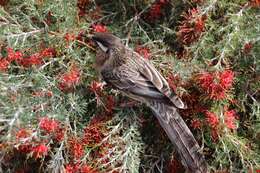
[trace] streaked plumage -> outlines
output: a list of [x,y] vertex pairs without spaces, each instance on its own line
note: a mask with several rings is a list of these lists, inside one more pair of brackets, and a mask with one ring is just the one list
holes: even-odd
[[97,33],[91,38],[96,42],[99,47],[96,57],[96,66],[104,80],[115,88],[121,91],[129,97],[147,104],[152,109],[160,124],[164,129],[170,139],[175,146],[182,159],[182,162],[187,169],[188,170],[193,173],[207,173],[207,165],[203,155],[199,152],[200,148],[191,132],[177,111],[177,109],[184,109],[185,105],[181,100],[169,87],[168,83],[149,61],[143,58],[138,54],[132,50],[126,47],[121,43],[120,39],[111,34],[105,33]]

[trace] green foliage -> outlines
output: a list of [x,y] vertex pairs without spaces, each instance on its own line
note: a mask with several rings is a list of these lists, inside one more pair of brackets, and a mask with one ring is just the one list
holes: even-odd
[[[188,1],[176,0],[166,1],[166,5],[161,5],[160,14],[151,18],[153,8],[159,1],[144,0],[140,1],[105,1],[99,0],[95,1],[81,0],[49,1],[33,0],[17,1],[10,0],[4,5],[0,7],[0,135],[0,172],[14,172],[20,170],[47,172],[64,172],[68,164],[77,163],[90,165],[94,169],[101,172],[175,172],[169,168],[173,148],[163,131],[158,126],[150,111],[142,105],[126,106],[130,101],[109,87],[102,88],[101,95],[90,90],[94,81],[98,81],[99,77],[94,68],[95,51],[88,37],[93,31],[95,25],[106,26],[108,31],[120,37],[125,44],[134,49],[139,46],[149,49],[150,60],[167,79],[171,73],[179,75],[181,82],[173,81],[177,88],[177,92],[189,103],[193,99],[193,95],[199,96],[192,103],[216,114],[219,121],[216,141],[212,135],[213,130],[203,112],[198,112],[191,110],[181,113],[199,141],[211,171],[247,172],[251,169],[260,169],[260,112],[259,97],[260,17],[259,7],[251,5],[255,1],[241,0],[205,0],[201,2],[193,0]],[[196,76],[205,72],[221,72],[226,69],[231,69],[235,74],[235,79],[232,87],[223,100],[213,100],[206,96],[206,92],[201,89]],[[10,63],[7,70],[1,70],[1,60],[8,58],[8,47],[16,51],[20,51],[24,54],[23,58],[27,58],[48,48],[55,48],[55,55],[43,59],[43,63],[26,67],[15,61]],[[72,158],[70,142],[72,138],[84,138],[85,128],[92,127],[92,121],[97,121],[95,126],[103,136],[101,140],[93,144],[84,144],[84,155],[79,159]],[[40,127],[39,122],[42,117],[47,117],[59,121],[64,131],[64,138],[58,142],[52,137],[56,134],[46,135]],[[49,148],[48,153],[40,158],[35,158],[33,151],[23,153],[19,151],[19,146],[25,144],[28,140],[34,146],[44,142]],[[60,87],[62,76],[71,72],[74,66],[79,70],[80,80],[66,92]],[[238,129],[229,129],[225,124],[225,109],[236,111],[238,116]],[[193,31],[184,35],[191,39],[195,34],[196,38],[189,44],[185,44],[180,34],[183,24]],[[22,140],[17,139],[17,134],[22,128],[31,131],[30,136]],[[200,119],[203,124],[198,128],[193,128],[191,122],[195,119]],[[202,16],[202,30],[196,29],[196,20]],[[192,18],[187,11],[193,8],[198,10]],[[113,95],[115,103],[107,98]],[[185,15],[191,17],[185,21]],[[100,114],[102,120],[96,120]],[[79,9],[84,9],[82,16]]]

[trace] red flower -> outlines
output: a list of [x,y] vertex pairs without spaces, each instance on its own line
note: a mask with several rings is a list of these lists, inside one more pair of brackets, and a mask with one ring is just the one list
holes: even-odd
[[180,84],[181,80],[179,75],[177,74],[170,73],[167,78],[167,81],[171,89],[176,93],[177,92],[177,88]]
[[75,36],[74,34],[67,33],[64,35],[64,39],[65,39],[67,43],[74,41],[76,37]]
[[11,48],[7,48],[7,54],[8,54],[7,58],[9,62],[13,62],[12,61],[21,59],[23,55],[20,51],[14,52],[15,51]]
[[162,7],[161,3],[157,3],[159,2],[152,4],[152,6],[150,8],[149,12],[148,16],[149,14],[148,18],[151,20],[155,20],[159,19],[162,15],[161,8]]
[[101,24],[93,24],[92,27],[95,33],[96,32],[108,32],[107,28],[105,28],[107,27]]
[[16,134],[16,139],[20,140],[19,139],[30,137],[29,136],[30,134],[28,130],[24,129],[20,129]]
[[150,58],[150,52],[149,48],[139,46],[138,45],[135,49],[136,52],[140,54],[143,58],[148,59]]
[[40,53],[36,53],[32,55],[31,56],[20,59],[19,58],[18,64],[19,64],[25,67],[29,67],[35,65],[39,65],[43,64],[43,59]]
[[201,121],[199,119],[195,119],[191,121],[191,127],[195,129],[200,129],[202,125]]
[[79,171],[79,163],[75,163],[77,164],[67,164],[65,167],[65,173],[75,173]]
[[204,31],[205,27],[205,23],[203,18],[201,17],[197,18],[197,20],[195,22],[195,28],[194,28],[196,32],[200,32],[200,33]]
[[76,159],[80,159],[84,154],[84,149],[82,143],[83,142],[78,139],[74,138],[73,138],[69,140],[69,150],[72,156]]
[[226,89],[226,90],[231,88],[233,83],[234,76],[234,72],[230,70],[227,70],[223,71],[223,72],[219,74],[220,81],[220,85],[225,89]]
[[253,44],[250,42],[249,42],[245,44],[243,48],[244,55],[245,54],[249,54],[251,51],[253,47]]
[[43,117],[45,118],[41,118],[39,123],[39,127],[46,132],[49,133],[55,132],[58,128],[59,126],[59,122],[58,122],[55,120],[50,119],[47,117]]
[[231,111],[227,111],[224,113],[225,117],[225,122],[226,126],[230,129],[236,129],[237,127],[235,123],[236,115],[236,114],[235,110],[229,110]]
[[99,95],[101,94],[102,89],[103,90],[102,86],[103,87],[102,83],[96,81],[92,81],[90,85],[90,90],[96,94]]
[[101,142],[104,136],[101,130],[100,125],[101,124],[93,124],[88,126],[84,129],[84,133],[83,142],[85,145],[90,145],[97,144]]
[[210,86],[211,86],[214,80],[214,76],[211,74],[206,72],[206,73],[201,74],[199,77],[199,81],[201,85],[202,88],[206,89]]
[[208,111],[207,110],[205,114],[206,116],[206,120],[211,127],[213,128],[217,127],[219,123],[219,119],[218,118],[214,113]]
[[32,149],[32,145],[27,143],[25,143],[20,145],[19,145],[17,149],[19,152],[25,153],[29,153]]
[[260,0],[251,0],[250,2],[250,6],[257,8],[260,7]]
[[61,142],[64,138],[64,129],[60,128],[59,128],[55,131],[54,136],[55,140],[58,140],[56,141]]
[[209,94],[210,98],[217,100],[221,100],[225,98],[226,97],[226,93],[225,90],[221,85],[217,84],[212,84],[211,88],[209,89],[211,90]]
[[56,55],[56,50],[53,48],[47,48],[43,50],[40,52],[41,57],[52,57]]
[[69,164],[65,166],[65,173],[74,173],[78,171],[79,170],[75,170],[73,166],[74,165]]
[[85,164],[86,165],[81,166],[80,173],[98,173],[98,172],[89,166]]
[[59,88],[63,91],[67,91],[72,89],[74,87],[79,84],[80,78],[80,71],[77,67],[73,65],[70,70],[70,71],[62,75],[60,78]]
[[184,19],[179,27],[179,30],[177,34],[179,39],[183,44],[187,44],[188,45],[195,41],[199,38],[201,34],[205,29],[205,18],[207,18],[203,16],[199,16],[199,12],[198,9],[194,8],[193,9],[189,9],[188,12],[183,14]]
[[4,72],[8,69],[10,62],[6,59],[5,58],[1,58],[0,61],[0,72]]
[[202,88],[203,89],[209,94],[210,98],[218,100],[224,99],[226,96],[226,92],[232,87],[234,76],[234,72],[233,72],[230,70],[226,70],[222,72],[208,73],[208,72],[200,74],[198,80],[199,83]]
[[32,152],[34,157],[37,158],[39,158],[47,154],[48,150],[48,148],[45,144],[41,144],[39,145],[38,145],[32,148]]

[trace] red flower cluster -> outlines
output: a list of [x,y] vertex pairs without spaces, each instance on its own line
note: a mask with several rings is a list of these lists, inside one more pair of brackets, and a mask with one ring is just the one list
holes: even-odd
[[32,152],[34,157],[37,159],[37,158],[41,158],[43,156],[47,155],[48,151],[48,147],[44,144],[40,144],[32,148]]
[[76,36],[74,34],[66,33],[64,36],[65,42],[66,40],[67,45],[71,42],[75,40]]
[[26,143],[20,144],[17,149],[18,149],[19,152],[25,153],[29,153],[31,152],[33,157],[37,159],[38,158],[40,158],[46,155],[47,155],[48,151],[48,147],[44,144],[40,144],[33,146],[31,143],[27,142]]
[[40,56],[43,58],[56,56],[56,50],[53,48],[46,48],[40,52]]
[[253,47],[253,44],[250,42],[249,42],[245,44],[243,48],[244,55],[245,54],[249,54],[251,51]]
[[10,63],[14,61],[19,60],[23,57],[23,54],[19,51],[13,52],[15,51],[11,48],[7,48],[7,57],[5,58],[1,58],[0,61],[0,71],[4,72],[5,71],[8,69]]
[[54,135],[55,139],[59,142],[61,142],[64,138],[64,129],[62,129],[61,127],[57,129]]
[[94,32],[108,32],[107,27],[105,25],[99,24],[93,24],[92,27]]
[[186,94],[188,93],[182,95],[182,99],[185,103],[187,105],[187,109],[181,110],[180,111],[183,118],[192,119],[191,126],[191,127],[198,128],[199,128],[199,118],[198,120],[194,119],[194,115],[198,115],[199,114],[204,113],[207,108],[203,104],[200,100],[201,99],[201,95],[198,91],[194,91],[189,94]]
[[47,118],[49,117],[43,117],[45,118],[41,118],[39,124],[39,128],[44,131],[44,132],[48,134],[52,134],[53,135],[55,140],[60,141],[64,138],[64,131],[61,127],[60,122],[57,122],[59,121],[52,119]]
[[21,140],[19,139],[28,138],[30,136],[30,132],[26,129],[20,129],[16,134],[16,139]]
[[17,150],[22,153],[27,153],[31,152],[32,146],[32,145],[27,142],[28,143],[24,143],[19,145],[18,146]]
[[260,0],[251,0],[250,2],[250,6],[257,8],[260,7]]
[[181,86],[181,80],[179,75],[177,74],[170,73],[167,78],[167,82],[168,82],[170,88],[176,93],[177,92],[177,88],[180,84]]
[[34,65],[38,66],[36,65],[42,65],[43,63],[43,59],[40,53],[36,53],[32,55],[24,58],[19,61],[18,60],[18,64],[24,67],[29,67]]
[[211,112],[207,111],[205,112],[206,118],[206,120],[209,125],[213,128],[216,128],[218,126],[219,122],[219,120],[216,114],[215,114]]
[[50,119],[47,117],[43,117],[45,118],[41,118],[39,124],[40,129],[44,130],[45,132],[50,133],[55,132],[59,127],[59,122],[55,121],[57,120]]
[[236,118],[236,114],[235,110],[230,110],[228,111],[227,111],[224,113],[225,117],[225,122],[226,126],[230,129],[236,129],[237,127],[235,123]]
[[85,165],[81,166],[81,168],[80,173],[99,173],[97,171],[92,168],[88,165]]
[[234,72],[230,70],[226,70],[222,72],[209,73],[207,72],[200,75],[198,79],[199,83],[203,90],[206,90],[207,94],[209,94],[209,97],[216,100],[220,100],[225,98],[226,96],[226,92],[232,87],[234,76]]
[[135,49],[136,52],[140,54],[143,58],[148,59],[150,58],[150,49],[146,47],[139,46],[138,45]]
[[217,126],[219,125],[219,120],[216,114],[212,113],[213,112],[206,111],[205,114],[206,116],[206,120],[209,125],[211,128],[211,139],[212,137],[213,141],[217,141],[218,137],[218,130]]
[[29,67],[33,65],[39,65],[43,64],[43,58],[48,57],[50,57],[55,56],[56,52],[55,53],[55,49],[51,48],[47,48],[40,52],[27,57],[23,57],[25,56],[19,51],[13,52],[15,51],[11,48],[7,48],[7,58],[4,58],[0,59],[0,71],[6,71],[8,68],[10,63],[14,61],[15,61],[20,65],[25,67]]
[[191,127],[195,129],[200,129],[202,126],[202,122],[198,119],[193,119],[191,122]]
[[104,137],[104,133],[103,135],[102,130],[100,124],[97,124],[100,122],[98,122],[94,124],[91,124],[84,129],[84,133],[83,142],[85,145],[94,145],[100,143]]
[[69,139],[69,150],[71,154],[74,157],[72,158],[79,159],[84,155],[84,148],[81,140],[78,139],[73,137],[74,138]]
[[168,3],[168,1],[166,0],[160,0],[151,5],[150,10],[149,10],[147,18],[150,20],[154,21],[155,20],[160,19],[160,17],[161,17],[163,13],[162,12],[162,7]]
[[7,54],[8,54],[7,58],[9,62],[10,62],[21,59],[23,56],[22,52],[18,51],[14,52],[15,51],[11,48],[7,48]]
[[44,61],[42,60],[45,58],[52,57],[56,55],[56,53],[55,49],[51,48],[47,48],[38,53],[33,54],[27,57],[22,58],[18,60],[18,64],[19,64],[25,67],[29,67],[35,65],[39,65],[43,64]]
[[65,167],[65,173],[98,173],[97,171],[92,168],[88,165],[85,164],[81,165],[79,164],[81,163],[78,163],[74,164],[67,164]]
[[0,72],[4,72],[8,69],[10,62],[5,58],[1,58],[0,61]]
[[94,93],[99,96],[99,94],[100,96],[103,89],[103,87],[102,83],[100,83],[96,81],[92,81],[90,85],[90,90]]
[[184,19],[179,27],[179,30],[177,34],[180,41],[184,44],[188,45],[195,41],[199,38],[201,34],[205,29],[205,23],[206,17],[204,16],[200,16],[199,11],[198,9],[194,8],[193,9],[189,9],[188,12],[183,14]]
[[67,73],[61,75],[60,80],[59,78],[60,83],[59,81],[59,86],[60,90],[65,91],[69,91],[73,89],[73,87],[74,87],[79,84],[80,80],[80,71],[74,64]]

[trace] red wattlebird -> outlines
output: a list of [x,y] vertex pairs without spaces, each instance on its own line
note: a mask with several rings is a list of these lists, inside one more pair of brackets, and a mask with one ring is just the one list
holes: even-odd
[[176,148],[181,158],[183,165],[192,173],[207,173],[207,165],[203,156],[200,152],[200,148],[193,135],[177,111],[177,109],[184,109],[185,105],[182,101],[169,87],[168,83],[164,78],[155,68],[151,63],[129,48],[124,45],[118,37],[108,33],[96,33],[92,38],[99,47],[96,57],[96,67],[104,81],[131,98],[144,103],[150,107],[159,121],[159,122]]

